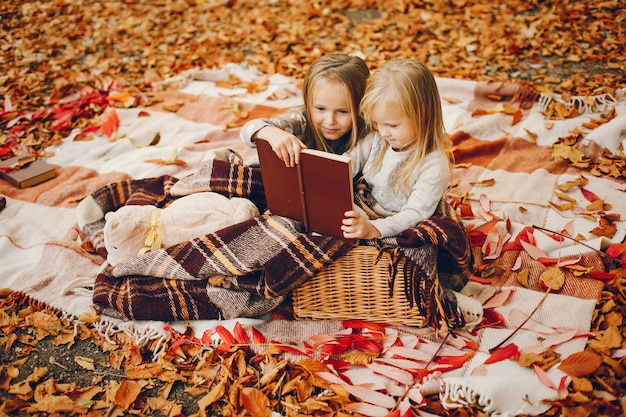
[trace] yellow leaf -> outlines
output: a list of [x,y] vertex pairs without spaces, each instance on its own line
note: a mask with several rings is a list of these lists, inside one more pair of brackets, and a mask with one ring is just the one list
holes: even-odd
[[524,287],[528,288],[529,282],[528,283],[529,273],[529,269],[527,268],[522,268],[517,274],[517,281]]
[[600,199],[597,200],[587,205],[586,210],[591,211],[599,211],[604,209],[604,201]]
[[562,157],[560,158],[566,159],[574,163],[578,163],[583,161],[584,154],[578,150],[566,144],[556,144],[552,146],[552,157],[555,158]]
[[549,267],[541,274],[540,278],[540,282],[542,289],[546,289],[557,290],[561,289],[564,283],[565,278],[564,274],[560,268],[556,267]]
[[94,361],[92,358],[90,358],[79,356],[75,356],[74,359],[77,364],[81,367],[87,370],[91,370],[91,371],[95,370]]
[[446,97],[442,97],[443,100],[449,103],[453,104],[457,104],[462,102],[463,101],[458,99]]

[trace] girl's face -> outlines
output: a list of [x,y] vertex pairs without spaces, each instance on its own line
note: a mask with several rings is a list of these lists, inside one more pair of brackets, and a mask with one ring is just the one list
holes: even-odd
[[347,98],[346,87],[341,83],[337,81],[320,81],[313,92],[312,105],[310,111],[311,121],[325,139],[330,141],[339,139],[351,131],[353,116]]
[[416,137],[413,127],[409,118],[403,115],[391,106],[385,105],[378,105],[373,108],[372,118],[380,134],[389,144],[395,150],[402,150],[415,143]]

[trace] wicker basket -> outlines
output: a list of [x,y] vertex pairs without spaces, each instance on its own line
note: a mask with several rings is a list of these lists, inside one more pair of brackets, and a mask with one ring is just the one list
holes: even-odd
[[398,274],[394,282],[393,297],[388,298],[388,268],[391,261],[389,255],[383,255],[375,265],[378,249],[370,246],[357,246],[307,281],[293,292],[293,310],[296,319],[335,320],[360,319],[375,322],[421,327],[426,325],[425,317],[421,316],[417,307],[410,308],[404,292],[403,261],[399,263]]

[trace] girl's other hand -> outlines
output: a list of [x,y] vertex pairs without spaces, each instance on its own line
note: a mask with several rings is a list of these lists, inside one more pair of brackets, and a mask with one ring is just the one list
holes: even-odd
[[381,237],[380,231],[366,218],[356,211],[352,210],[344,213],[345,218],[342,221],[341,229],[343,232],[343,236],[347,239],[372,239]]
[[284,161],[287,167],[292,167],[299,163],[300,151],[306,148],[306,145],[295,136],[283,130],[273,126],[265,126],[256,133],[256,138],[263,139],[269,142],[277,156]]

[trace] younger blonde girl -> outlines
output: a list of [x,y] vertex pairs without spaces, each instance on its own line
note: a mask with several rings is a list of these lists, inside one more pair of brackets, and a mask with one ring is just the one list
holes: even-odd
[[360,173],[369,186],[372,194],[382,209],[377,214],[381,217],[370,220],[359,211],[347,211],[341,227],[345,238],[370,239],[395,236],[407,228],[415,227],[418,223],[432,215],[450,183],[451,177],[451,162],[449,158],[450,143],[444,129],[441,102],[436,82],[430,70],[420,61],[408,59],[389,62],[374,72],[368,80],[365,93],[360,105],[362,114],[367,124],[378,131],[358,142],[355,148],[346,153],[352,158],[353,172]]

